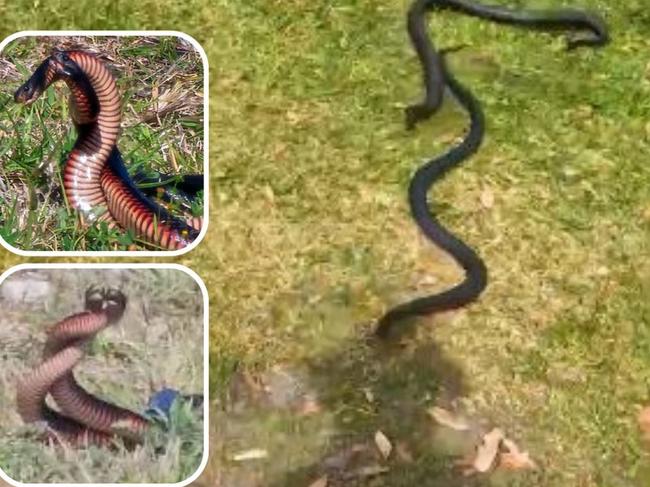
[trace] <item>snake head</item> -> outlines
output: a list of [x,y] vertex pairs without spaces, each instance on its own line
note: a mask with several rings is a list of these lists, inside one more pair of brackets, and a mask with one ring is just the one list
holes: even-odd
[[32,103],[47,89],[49,85],[59,79],[76,77],[82,71],[69,55],[67,51],[54,49],[49,57],[44,60],[34,72],[30,78],[22,85],[18,89],[14,94],[14,99],[16,102],[28,105]]
[[50,57],[52,63],[59,77],[72,77],[80,72],[80,68],[72,59],[67,51],[58,49],[54,49]]
[[86,290],[85,295],[85,307],[88,311],[95,312],[100,312],[104,308],[105,294],[105,290],[97,286],[91,286]]
[[105,313],[110,322],[117,322],[122,316],[126,307],[127,299],[125,295],[119,290],[115,288],[105,288],[98,286],[91,286],[86,290],[85,297],[85,304],[86,310],[95,313]]
[[40,92],[37,93],[37,87],[33,84],[28,81],[20,86],[14,95],[14,100],[18,103],[22,103],[27,105],[32,103],[40,96]]
[[54,72],[51,58],[49,57],[43,61],[28,80],[18,88],[14,95],[15,102],[28,105],[34,102],[45,90],[54,79]]
[[104,310],[107,314],[109,321],[114,322],[118,321],[122,316],[125,310],[127,302],[126,296],[117,288],[108,288],[104,290]]

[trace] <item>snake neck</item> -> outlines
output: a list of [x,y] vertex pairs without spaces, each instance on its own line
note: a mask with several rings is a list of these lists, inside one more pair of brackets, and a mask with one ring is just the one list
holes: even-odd
[[106,313],[100,312],[83,311],[72,315],[58,322],[47,329],[47,340],[44,349],[43,357],[48,358],[55,354],[61,349],[76,341],[77,342],[90,339],[97,333],[108,326],[109,322]]
[[68,51],[68,56],[79,67],[79,75],[64,78],[70,89],[70,105],[73,118],[79,134],[76,142],[68,157],[64,173],[64,183],[68,203],[90,221],[98,218],[98,208],[106,208],[106,201],[100,186],[100,175],[105,166],[119,134],[121,118],[121,102],[115,78],[105,64],[92,54],[80,51]]
[[80,106],[92,105],[95,99],[97,114],[93,121],[98,130],[96,134],[100,136],[101,147],[107,151],[104,155],[106,160],[111,149],[116,142],[119,134],[121,119],[121,101],[115,78],[105,64],[93,55],[82,51],[71,51],[67,54],[79,67],[87,79],[87,86],[84,80],[74,79],[67,80],[72,92],[77,112]]

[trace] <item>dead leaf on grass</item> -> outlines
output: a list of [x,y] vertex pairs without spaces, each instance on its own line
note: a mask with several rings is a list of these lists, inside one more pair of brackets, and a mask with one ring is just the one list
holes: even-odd
[[427,410],[427,413],[439,424],[457,431],[466,431],[470,429],[470,426],[465,419],[441,407],[432,407]]
[[252,449],[240,452],[233,455],[233,461],[245,461],[263,459],[267,458],[268,454],[267,450],[263,449]]
[[645,406],[639,413],[637,417],[638,424],[644,440],[650,442],[650,406]]
[[327,476],[323,476],[318,479],[309,485],[309,487],[327,487],[328,485],[328,478]]
[[485,187],[481,193],[479,198],[481,204],[483,208],[488,209],[492,208],[494,204],[495,199],[493,191],[489,188]]
[[382,431],[378,430],[375,434],[374,440],[376,445],[384,460],[388,459],[392,451],[392,445],[390,441]]
[[537,469],[537,465],[530,457],[529,453],[526,451],[521,451],[514,441],[504,437],[502,444],[506,451],[500,453],[498,468],[500,469],[512,471],[525,470],[533,470]]
[[484,473],[490,470],[494,463],[498,453],[500,444],[504,438],[504,432],[498,428],[495,428],[491,431],[483,436],[482,444],[478,446],[476,456],[473,463],[473,468],[478,472]]

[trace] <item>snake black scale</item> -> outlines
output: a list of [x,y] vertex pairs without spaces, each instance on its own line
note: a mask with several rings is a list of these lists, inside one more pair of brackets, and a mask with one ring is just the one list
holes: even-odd
[[493,5],[483,5],[465,0],[414,0],[407,14],[407,28],[410,39],[422,66],[425,95],[423,102],[406,108],[406,127],[411,129],[435,113],[441,107],[445,86],[449,89],[453,96],[469,115],[470,121],[469,130],[460,143],[442,155],[431,159],[418,169],[410,181],[408,193],[412,216],[423,233],[429,240],[450,254],[465,271],[465,278],[461,283],[441,293],[414,299],[390,309],[379,321],[375,333],[380,338],[390,337],[395,326],[404,318],[421,316],[465,306],[478,298],[487,285],[487,272],[486,265],[476,252],[440,224],[429,208],[427,195],[433,184],[442,178],[450,170],[475,153],[481,145],[485,130],[484,114],[477,98],[454,77],[446,66],[445,51],[436,51],[428,35],[426,21],[427,11],[447,9],[495,22],[542,30],[569,30],[573,32],[567,38],[567,50],[584,46],[599,47],[609,43],[609,34],[605,21],[597,14],[575,9],[539,10],[519,10]]

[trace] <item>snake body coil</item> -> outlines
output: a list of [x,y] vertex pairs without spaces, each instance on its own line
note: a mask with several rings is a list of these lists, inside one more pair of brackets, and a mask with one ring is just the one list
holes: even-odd
[[[106,221],[132,231],[136,237],[156,246],[171,250],[186,247],[197,237],[200,229],[190,225],[184,220],[173,216],[163,208],[153,202],[137,188],[129,176],[116,146],[121,120],[121,101],[114,77],[105,64],[92,54],[82,51],[66,51],[54,50],[51,56],[46,59],[26,82],[16,91],[15,100],[26,104],[35,101],[54,81],[63,80],[71,90],[70,101],[72,118],[78,131],[78,137],[67,159],[63,173],[64,190],[70,206],[79,212],[86,221]],[[189,221],[195,224],[201,224],[200,219]]]
[[462,266],[465,272],[465,278],[461,283],[442,293],[414,299],[390,309],[379,321],[375,333],[381,338],[387,338],[396,323],[403,318],[426,315],[463,306],[477,299],[487,284],[487,269],[480,257],[469,247],[443,227],[430,212],[427,199],[428,190],[451,169],[476,152],[480,146],[484,135],[484,117],[479,101],[452,76],[446,66],[443,54],[436,52],[427,34],[426,15],[427,10],[446,8],[493,21],[541,29],[561,29],[588,30],[592,35],[569,38],[567,46],[570,49],[581,46],[600,46],[606,44],[609,38],[605,23],[599,16],[577,10],[568,9],[552,11],[521,11],[498,6],[487,6],[464,0],[416,0],[410,7],[407,17],[407,29],[412,43],[422,65],[425,91],[424,102],[408,107],[406,111],[407,128],[411,128],[437,111],[441,105],[445,86],[449,88],[452,94],[470,115],[469,131],[460,143],[441,156],[430,160],[417,170],[409,185],[409,202],[413,218],[427,238],[447,252]]
[[[42,363],[18,382],[16,400],[19,414],[25,422],[46,422],[48,437],[76,445],[91,444],[107,445],[113,442],[116,434],[123,436],[127,442],[138,441],[149,426],[149,421],[136,413],[95,397],[80,386],[74,377],[72,370],[84,356],[84,347],[99,332],[121,318],[127,301],[121,292],[113,290],[99,290],[90,288],[86,294],[86,311],[72,315],[57,323],[48,330]],[[52,410],[46,403],[46,397],[49,392],[61,411]]]

